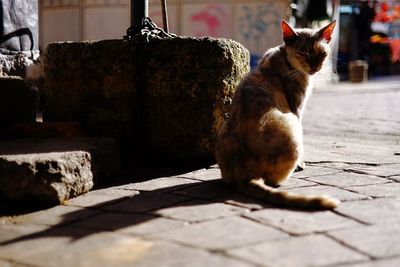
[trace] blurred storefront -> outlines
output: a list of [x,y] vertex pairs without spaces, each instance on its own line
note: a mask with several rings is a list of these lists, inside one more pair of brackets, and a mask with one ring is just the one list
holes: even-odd
[[339,42],[338,65],[338,70],[342,79],[347,79],[348,75],[348,66],[349,62],[357,60],[364,60],[368,65],[368,70],[369,76],[396,75],[400,74],[400,1],[396,0],[390,1],[348,1],[342,0],[340,8],[340,25],[341,37]]

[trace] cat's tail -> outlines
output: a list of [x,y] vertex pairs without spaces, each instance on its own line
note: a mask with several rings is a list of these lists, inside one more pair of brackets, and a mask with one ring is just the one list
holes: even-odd
[[292,208],[309,209],[323,210],[332,209],[336,208],[341,201],[326,195],[302,195],[289,192],[277,189],[269,186],[265,184],[263,178],[257,178],[251,180],[246,183],[240,183],[239,190],[248,195],[257,199],[281,206]]

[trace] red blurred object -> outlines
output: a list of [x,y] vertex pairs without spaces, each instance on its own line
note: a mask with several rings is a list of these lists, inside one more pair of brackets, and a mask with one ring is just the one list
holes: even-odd
[[391,48],[392,54],[392,62],[400,62],[400,39],[390,39],[388,42]]
[[[374,21],[379,22],[387,23],[391,22],[394,18],[395,13],[394,11],[392,16],[392,14],[390,14],[390,7],[388,3],[384,2],[380,4],[380,10],[376,12],[376,17],[375,15]],[[395,12],[395,7],[393,7],[393,9]]]
[[387,44],[390,46],[391,50],[391,59],[393,63],[395,63],[400,62],[400,39],[396,39],[392,38],[382,37],[378,35],[374,35],[370,37],[370,42],[374,44],[378,43]]

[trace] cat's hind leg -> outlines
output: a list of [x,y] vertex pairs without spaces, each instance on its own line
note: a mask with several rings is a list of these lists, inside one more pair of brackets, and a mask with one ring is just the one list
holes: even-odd
[[279,185],[292,175],[296,168],[296,167],[301,161],[303,154],[303,147],[302,128],[299,120],[293,113],[283,113],[278,110],[272,110],[261,120],[262,129],[256,142],[251,142],[253,145],[252,149],[256,151],[260,156],[260,169],[257,173],[259,177],[263,177],[268,185]]

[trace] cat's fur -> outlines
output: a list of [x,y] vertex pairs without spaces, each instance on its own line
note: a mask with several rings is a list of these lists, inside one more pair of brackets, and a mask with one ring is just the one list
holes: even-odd
[[310,93],[309,76],[319,71],[329,51],[329,43],[335,25],[335,21],[318,31],[307,29],[293,29],[283,20],[282,27],[284,43],[280,46],[268,50],[259,62],[257,67],[242,80],[235,93],[232,104],[229,119],[225,121],[220,130],[216,147],[216,158],[221,170],[223,180],[234,184],[243,192],[251,196],[270,202],[289,207],[320,209],[332,209],[338,205],[339,201],[328,196],[319,196],[299,195],[273,188],[291,176],[297,166],[302,163],[303,145],[301,118],[306,100]]

